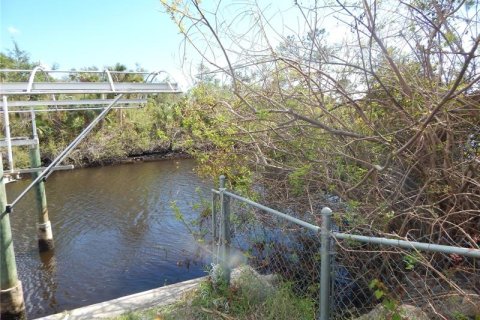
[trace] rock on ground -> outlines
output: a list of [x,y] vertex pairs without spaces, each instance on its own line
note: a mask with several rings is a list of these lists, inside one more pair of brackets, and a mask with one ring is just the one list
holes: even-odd
[[457,292],[454,292],[447,294],[442,295],[442,297],[435,300],[434,305],[439,313],[453,319],[463,316],[463,317],[476,319],[476,317],[480,317],[480,296],[472,291],[465,291],[465,294],[461,295]]
[[[410,305],[405,304],[399,306],[397,311],[400,316],[402,320],[430,320],[426,313],[421,309],[417,307]],[[386,309],[381,303],[372,310],[367,314],[365,314],[354,320],[380,320],[391,319],[392,313],[391,311]]]
[[250,266],[245,265],[234,269],[231,274],[231,285],[238,287],[247,292],[251,294],[256,296],[259,300],[263,300],[270,294],[272,294],[278,281],[278,276],[274,275],[262,275],[260,274]]

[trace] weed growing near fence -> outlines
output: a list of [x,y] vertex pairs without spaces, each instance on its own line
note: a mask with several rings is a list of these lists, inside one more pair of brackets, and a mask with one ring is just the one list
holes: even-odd
[[242,280],[240,285],[236,285],[228,286],[224,284],[219,285],[215,285],[209,280],[201,284],[199,289],[188,296],[174,308],[167,308],[159,313],[161,319],[278,319],[312,319],[314,314],[314,302],[308,299],[298,297],[293,294],[291,285],[287,284],[282,284],[267,295],[260,294],[259,290],[263,290],[254,284],[257,279],[251,278]]
[[288,319],[314,319],[314,302],[309,299],[296,296],[293,292],[291,284],[286,283],[280,284],[266,294],[262,294],[258,285],[258,278],[247,276],[242,276],[242,280],[237,284],[229,286],[222,284],[215,285],[208,279],[200,285],[198,289],[187,293],[183,299],[175,304],[129,313],[116,318],[116,320],[129,320],[152,319],[170,320],[179,319],[273,319],[277,320]]

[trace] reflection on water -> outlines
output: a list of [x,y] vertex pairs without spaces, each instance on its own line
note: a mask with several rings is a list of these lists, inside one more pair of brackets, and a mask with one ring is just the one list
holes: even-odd
[[[193,218],[196,213],[192,211],[192,204],[198,203],[201,195],[206,196],[208,188],[192,171],[195,162],[190,160],[164,161],[60,172],[53,174],[46,183],[47,198],[55,243],[55,253],[38,254],[33,193],[29,193],[15,208],[11,218],[19,276],[23,286],[29,319],[103,301],[204,275],[204,266],[209,262],[183,224],[175,219],[171,204],[174,200],[187,219]],[[8,199],[12,199],[30,182],[28,180],[7,184]]]

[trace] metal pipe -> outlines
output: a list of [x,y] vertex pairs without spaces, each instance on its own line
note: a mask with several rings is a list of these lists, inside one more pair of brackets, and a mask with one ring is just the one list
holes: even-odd
[[293,223],[297,224],[306,228],[313,231],[318,232],[320,231],[320,227],[314,225],[301,220],[276,210],[270,208],[253,201],[243,197],[237,195],[227,191],[223,193],[235,199],[242,201],[251,205],[257,208],[273,214],[277,216],[285,219]]
[[[50,100],[26,101],[9,101],[8,106],[11,113],[13,107],[25,108],[32,107],[59,106],[63,106],[86,105],[107,105],[111,103],[114,99],[98,99],[76,100],[55,100]],[[117,104],[141,104],[146,103],[149,101],[146,99],[122,99],[117,102]]]
[[[43,70],[44,72],[51,73],[70,73],[68,74],[77,73],[97,73],[101,74],[105,72],[102,70]],[[110,73],[115,74],[139,74],[148,75],[152,74],[152,72],[146,71],[142,72],[136,71],[117,71],[109,70]],[[33,69],[0,69],[0,72],[8,72],[15,73],[13,72],[24,73],[31,73]],[[166,71],[161,70],[154,73],[161,72],[165,72],[166,74]]]
[[32,131],[32,136],[34,140],[36,140],[37,145],[39,143],[38,140],[37,130],[36,121],[36,115],[34,110],[32,108],[30,111],[31,115]]
[[104,93],[160,93],[181,93],[177,84],[155,83],[117,82],[115,86],[115,91],[112,91],[110,83],[106,82],[34,82],[27,93],[27,85],[29,84],[14,82],[5,82],[0,84],[0,94],[7,95],[25,95],[38,94],[36,95],[60,93],[69,94],[80,94],[95,93],[99,94]]
[[224,279],[224,280],[228,285],[230,281],[230,275],[228,254],[229,236],[229,214],[228,203],[225,195],[226,191],[225,185],[226,179],[224,175],[221,175],[219,179],[220,203],[221,227],[220,225],[221,247],[221,263]]
[[[81,107],[77,108],[65,108],[45,109],[36,109],[35,112],[53,112],[72,111],[80,111],[99,110],[103,110],[106,108],[104,107]],[[111,108],[116,110],[123,109],[139,109],[144,107],[142,106],[132,106],[128,107],[117,107]],[[29,110],[9,110],[10,113],[28,113],[31,111]]]
[[351,240],[358,241],[364,243],[370,243],[382,245],[385,245],[410,249],[451,254],[458,254],[464,256],[476,258],[480,258],[480,249],[466,248],[460,247],[426,243],[405,241],[405,240],[388,239],[384,238],[356,235],[342,233],[336,232],[332,232],[333,236],[338,239]]
[[[480,249],[457,247],[459,246],[450,246],[426,243],[384,238],[348,234],[336,232],[331,232],[331,235],[338,239],[344,239],[353,240],[365,243],[371,243],[411,249],[444,253],[451,254],[458,254],[464,256],[476,258],[480,258]],[[249,204],[260,209],[278,216],[316,232],[320,231],[319,227],[308,223],[260,204],[227,191],[224,192],[231,197]],[[219,191],[212,189],[212,192],[219,194]]]
[[52,173],[52,168],[62,161],[69,154],[71,150],[75,148],[94,127],[100,121],[104,118],[116,103],[122,96],[122,93],[113,100],[111,104],[104,109],[67,147],[55,158],[49,166],[32,181],[30,185],[25,188],[22,192],[11,204],[7,205],[7,211],[10,212],[19,200],[34,186],[40,181],[47,178]]
[[[166,71],[162,70],[154,72],[153,72],[150,74],[145,78],[145,82],[150,81],[148,82],[153,82],[155,79],[159,74],[163,73],[168,74],[166,75],[173,78],[171,74]],[[168,76],[167,79],[166,81],[170,88],[171,89],[173,90],[173,86],[171,84],[169,80],[168,82]],[[152,74],[152,77],[149,81],[149,79]]]
[[230,284],[231,270],[231,266],[230,247],[231,243],[230,224],[230,212],[231,214],[230,205],[230,198],[224,193],[223,198],[224,214],[222,218],[224,222],[223,225],[224,245],[223,247],[224,251],[225,275],[226,283]]
[[213,243],[216,243],[217,239],[217,226],[216,228],[217,217],[216,202],[215,202],[217,195],[213,193],[212,194],[211,202],[212,210],[212,237]]
[[33,84],[35,76],[38,70],[42,70],[43,72],[43,67],[41,66],[36,66],[32,71],[29,77],[29,78],[26,91],[29,93],[31,91]]
[[106,73],[108,80],[108,81],[110,85],[111,91],[115,92],[116,91],[115,88],[114,84],[110,71],[107,69],[105,69],[104,72]]
[[[30,168],[20,169],[16,169],[11,173],[14,174],[27,174],[35,172],[43,171],[47,168],[43,167],[38,167],[40,168]],[[53,171],[70,170],[74,169],[74,165],[60,165],[53,168],[52,169]]]
[[[22,137],[15,137],[10,139],[10,143],[12,147],[15,146],[24,146],[33,145],[37,143],[37,140],[33,139],[26,138]],[[7,146],[9,142],[7,139],[0,139],[0,147],[7,147]],[[10,174],[11,173],[16,170],[9,170]]]
[[7,150],[9,167],[10,171],[14,171],[14,166],[12,149],[11,136],[10,130],[9,115],[8,107],[7,96],[3,96],[2,98],[3,102],[4,121],[5,129],[5,135],[7,146]]
[[211,216],[212,222],[212,260],[214,264],[218,263],[218,258],[216,249],[218,244],[217,217],[216,203],[215,202],[217,195],[214,193],[212,193],[211,203],[212,209],[212,218]]
[[320,258],[321,256],[320,277],[320,290],[319,313],[319,320],[329,320],[330,305],[329,307],[330,297],[330,278],[331,274],[330,255],[330,238],[332,209],[326,207],[321,210],[322,222],[320,237],[321,237]]

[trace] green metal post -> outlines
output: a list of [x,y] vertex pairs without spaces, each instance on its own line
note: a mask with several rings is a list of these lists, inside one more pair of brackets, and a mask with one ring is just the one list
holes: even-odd
[[0,153],[0,210],[1,214],[0,219],[0,319],[18,318],[24,315],[25,310],[22,287],[21,283],[18,279],[13,244],[9,215],[6,211],[7,200],[6,197],[5,182],[3,174],[3,160]]
[[331,219],[332,211],[329,207],[324,207],[321,212],[322,219],[321,232],[321,246],[320,251],[321,259],[320,282],[320,298],[318,318],[320,320],[328,320],[330,313],[330,308],[329,304],[330,300],[330,282],[331,268],[330,257]]
[[229,253],[230,237],[230,201],[229,197],[225,195],[225,176],[221,175],[220,178],[220,189],[219,187],[220,195],[221,223],[221,248],[222,270],[223,268],[226,283],[230,283],[230,272],[231,274],[230,265]]
[[[53,235],[50,221],[49,220],[47,202],[44,181],[39,181],[35,186],[35,198],[38,219],[37,220],[37,234],[39,251],[42,252],[53,250],[54,246]],[[30,160],[32,169],[41,167],[40,148],[36,131],[35,114],[32,110],[32,121],[33,137],[37,143],[30,148]],[[35,180],[40,175],[39,171],[32,173],[32,180]]]

